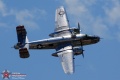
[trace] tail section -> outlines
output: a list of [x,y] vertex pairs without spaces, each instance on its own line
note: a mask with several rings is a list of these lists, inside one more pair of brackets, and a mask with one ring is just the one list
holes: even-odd
[[29,41],[27,36],[26,35],[25,46],[24,47],[28,49],[29,49],[29,44],[27,44]]
[[28,58],[30,56],[28,51],[29,47],[29,44],[26,44],[29,42],[27,37],[27,33],[26,30],[23,25],[20,25],[16,27],[17,36],[18,40],[17,46],[19,47],[19,53],[21,58]]
[[26,30],[23,25],[19,25],[21,26],[17,26],[16,29],[17,34],[18,44],[17,45],[21,48],[23,48],[25,45],[26,37],[27,33]]

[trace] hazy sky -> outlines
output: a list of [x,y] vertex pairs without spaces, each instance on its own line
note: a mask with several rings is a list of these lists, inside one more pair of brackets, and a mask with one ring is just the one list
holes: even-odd
[[[1,50],[0,55],[1,53],[0,60],[0,73],[1,73],[6,69],[10,71],[12,73],[16,72],[19,73],[26,74],[26,76],[24,80],[120,80],[120,26],[120,0],[66,0],[0,0],[0,38]],[[15,31],[16,26],[22,24],[26,27],[28,34],[27,34],[30,41],[48,38],[50,33],[54,31],[55,25],[54,21],[55,17],[55,9],[59,7],[60,6],[64,6],[66,9],[70,23],[71,27],[76,27],[79,21],[81,25],[82,33],[84,33],[93,35],[97,35],[103,38],[98,44],[90,45],[84,47],[85,58],[83,60],[82,56],[75,56],[75,72],[73,75],[69,75],[65,74],[62,68],[59,58],[53,57],[50,55],[56,51],[54,50],[30,50],[30,58],[26,59],[23,59],[19,58],[19,54],[18,51],[10,47],[13,47],[17,42],[16,29]],[[0,78],[1,80],[2,78],[2,74]],[[10,79],[13,80],[15,79]]]

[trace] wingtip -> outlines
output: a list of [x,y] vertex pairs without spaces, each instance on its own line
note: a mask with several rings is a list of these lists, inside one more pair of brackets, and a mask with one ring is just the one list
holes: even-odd
[[65,74],[71,75],[75,72],[67,72]]
[[63,9],[64,9],[64,6],[61,6],[58,8]]

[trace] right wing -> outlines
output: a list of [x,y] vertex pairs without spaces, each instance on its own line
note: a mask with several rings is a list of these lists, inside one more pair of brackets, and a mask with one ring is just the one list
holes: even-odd
[[57,54],[61,61],[62,66],[64,71],[66,74],[70,74],[74,73],[74,58],[73,60],[74,57],[73,50],[71,45],[64,43],[66,44],[62,44],[58,46],[58,49]]

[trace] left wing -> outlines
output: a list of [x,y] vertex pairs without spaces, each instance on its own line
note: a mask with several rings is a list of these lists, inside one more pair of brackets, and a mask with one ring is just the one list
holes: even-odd
[[70,27],[69,24],[66,11],[65,10],[63,6],[59,7],[57,10],[56,8],[55,22],[55,28],[54,33],[52,33],[48,36],[54,37],[58,37],[62,36],[71,35]]
[[65,44],[67,43],[63,44],[62,44],[58,46],[58,49],[57,54],[60,59],[61,59],[61,63],[64,71],[66,74],[70,74],[74,73],[74,58],[73,60],[74,57],[72,47],[70,44]]
[[55,32],[66,30],[69,30],[69,22],[68,21],[66,12],[63,6],[59,7],[61,8],[56,9],[55,23],[56,27],[55,28]]

